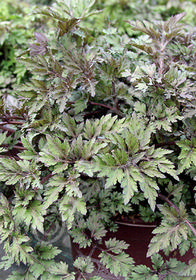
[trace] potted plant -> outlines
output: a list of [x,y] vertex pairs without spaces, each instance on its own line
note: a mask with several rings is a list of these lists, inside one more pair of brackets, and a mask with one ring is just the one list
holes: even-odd
[[[171,17],[165,21],[150,22],[146,21],[128,21],[136,35],[132,38],[125,34],[116,34],[116,29],[110,26],[101,33],[97,34],[89,28],[89,18],[101,12],[92,9],[95,1],[80,0],[68,2],[59,1],[51,8],[39,10],[42,14],[52,17],[58,22],[55,40],[42,33],[35,33],[35,42],[30,44],[27,52],[22,54],[19,59],[32,72],[32,79],[17,90],[19,106],[14,114],[24,113],[22,123],[8,124],[18,126],[15,131],[4,123],[1,137],[0,180],[10,187],[11,191],[9,198],[2,194],[0,204],[1,225],[0,232],[6,254],[1,266],[5,269],[16,263],[23,263],[26,268],[24,273],[15,272],[9,279],[178,279],[194,279],[196,274],[194,254],[195,250],[196,230],[194,226],[196,213],[194,196],[196,164],[195,113],[195,39],[190,26],[182,26],[183,13]],[[66,263],[54,261],[60,250],[56,247],[42,243],[33,244],[29,236],[33,230],[44,233],[51,222],[65,222],[74,243],[78,243],[79,256],[74,262],[76,272],[70,272]],[[147,236],[151,238],[146,256],[152,260],[152,265],[134,264],[134,251],[130,256],[127,252],[128,245],[122,238],[125,231],[138,234],[138,230],[133,226],[136,221],[153,222]],[[168,255],[176,250],[183,256],[191,247],[191,255],[186,263],[174,258],[161,256],[162,252]],[[14,159],[7,154],[7,131],[12,134],[8,138],[16,141]],[[125,219],[132,227],[125,228]]]

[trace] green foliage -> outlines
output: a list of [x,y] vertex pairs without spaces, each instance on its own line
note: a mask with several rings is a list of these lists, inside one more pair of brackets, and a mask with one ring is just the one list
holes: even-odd
[[134,268],[134,272],[131,274],[131,278],[129,279],[152,279],[157,280],[161,278],[169,280],[175,280],[180,279],[178,280],[188,279],[192,279],[191,277],[189,278],[184,278],[181,274],[185,267],[185,266],[182,262],[178,261],[175,259],[171,259],[168,261],[164,262],[163,258],[158,254],[154,255],[153,255],[152,259],[153,267],[153,271],[150,270],[147,266],[141,265],[138,266]]
[[[74,279],[74,274],[68,272],[68,268],[67,264],[62,262],[55,264],[54,257],[60,253],[59,249],[50,245],[46,245],[37,243],[34,248],[30,244],[30,238],[27,236],[30,223],[33,229],[34,227],[43,232],[43,227],[42,225],[44,212],[40,208],[40,201],[33,199],[34,193],[26,191],[18,190],[18,194],[15,205],[11,206],[5,196],[1,195],[1,199],[0,203],[1,211],[0,222],[1,242],[4,241],[4,249],[7,255],[3,259],[0,266],[1,268],[8,269],[15,261],[18,265],[22,263],[26,265],[27,269],[24,273],[14,272],[9,277],[9,279],[37,279],[41,277],[40,279],[63,279],[63,277],[67,277],[69,279]],[[21,222],[24,226],[20,228]],[[26,223],[27,228],[24,227]],[[24,233],[25,229],[26,236]]]
[[157,234],[153,237],[149,246],[148,255],[149,256],[153,255],[153,254],[158,252],[159,250],[163,250],[168,248],[169,246],[170,251],[172,251],[176,249],[179,244],[184,240],[187,240],[188,236],[188,227],[186,223],[185,222],[187,219],[187,215],[186,210],[183,203],[181,202],[179,206],[179,212],[178,210],[172,207],[166,206],[159,206],[159,208],[164,217],[160,226],[156,228],[152,233]]
[[0,68],[1,77],[0,82],[0,93],[3,97],[9,94],[13,96],[13,90],[15,86],[22,83],[28,79],[30,75],[26,68],[18,62],[16,58],[19,52],[24,51],[28,48],[28,42],[33,36],[33,32],[43,24],[45,24],[43,20],[41,20],[40,16],[34,16],[30,15],[31,8],[28,4],[24,2],[18,3],[16,1],[4,0],[0,8],[0,22],[1,20],[0,29],[1,33],[0,40],[0,55],[1,59]]
[[78,257],[74,263],[74,266],[78,269],[84,273],[89,273],[93,272],[94,268],[94,266],[93,262],[92,262],[90,257],[84,258],[86,257],[79,257],[79,259]]
[[27,227],[32,226],[32,229],[36,230],[36,229],[41,232],[44,233],[43,223],[44,221],[44,217],[43,217],[46,213],[47,212],[43,210],[43,207],[40,200],[35,199],[33,200],[34,193],[32,192],[30,193],[26,191],[28,190],[18,189],[15,195],[15,206],[13,212],[14,219],[16,220],[18,224],[23,223],[21,224],[25,223]]
[[124,253],[125,252],[119,253],[117,254],[119,255],[115,255],[108,253],[102,252],[100,255],[101,261],[106,267],[106,268],[110,270],[112,274],[113,274],[116,276],[120,275],[121,276],[125,276],[125,277],[130,273],[132,265],[132,258],[129,257],[129,255]]
[[[0,136],[0,146],[2,146],[4,141],[6,140],[6,133],[2,133]],[[1,147],[0,148],[0,153],[7,151],[6,150],[5,148]]]
[[[123,189],[124,202],[127,204],[138,189],[138,185],[144,193],[144,195],[148,200],[151,207],[154,211],[155,206],[155,202],[157,195],[156,190],[158,190],[158,186],[153,178],[165,178],[164,173],[166,172],[178,180],[178,178],[175,173],[173,164],[164,157],[167,154],[172,152],[168,150],[158,149],[156,150],[148,145],[150,141],[150,136],[154,131],[154,127],[145,127],[145,122],[139,121],[135,114],[130,122],[130,127],[120,134],[113,134],[106,137],[112,144],[112,148],[108,153],[100,154],[94,157],[94,161],[89,163],[88,161],[82,161],[78,163],[78,171],[83,172],[92,177],[94,172],[98,173],[98,177],[106,177],[106,182],[105,187],[108,188],[114,186],[118,181]],[[148,159],[150,160],[150,164],[148,164]]]
[[193,165],[195,166],[196,160],[196,139],[194,138],[190,139],[192,140],[185,139],[187,140],[183,140],[177,143],[177,145],[181,148],[181,152],[178,158],[179,160],[179,173],[180,173],[186,169],[190,168],[192,164]]
[[25,161],[27,160],[13,161],[12,159],[6,158],[2,158],[0,168],[0,178],[1,180],[6,182],[6,184],[10,185],[20,183],[21,185],[25,185],[26,188],[32,187],[33,188],[42,188],[42,186],[40,182],[40,177],[39,177],[41,173],[35,161]]
[[[2,79],[0,81],[2,99],[0,103],[1,114],[0,133],[0,181],[10,188],[10,194],[3,186],[0,201],[0,235],[6,255],[0,265],[2,269],[7,269],[13,264],[24,264],[26,269],[24,273],[15,272],[7,279],[76,279],[102,279],[100,275],[92,276],[97,268],[93,255],[94,249],[99,251],[99,263],[115,277],[125,277],[125,279],[165,279],[169,280],[194,279],[196,274],[195,257],[187,265],[176,259],[165,260],[157,253],[163,250],[166,255],[177,249],[182,256],[191,248],[196,249],[195,209],[196,149],[196,136],[195,113],[196,106],[195,85],[195,58],[196,48],[195,37],[192,26],[196,22],[189,9],[195,7],[194,2],[152,1],[121,1],[59,0],[49,7],[32,8],[32,14],[27,17],[28,8],[24,11],[5,2],[0,10],[1,24],[1,55],[5,59],[1,64]],[[134,259],[125,252],[128,246],[124,241],[108,237],[108,232],[117,230],[116,218],[120,219],[123,215],[140,217],[147,222],[152,222],[158,217],[160,222],[153,232],[147,255],[153,262],[152,268],[142,265],[134,265]],[[41,243],[33,244],[30,237],[33,230],[43,234],[47,231],[48,221],[65,222],[74,242],[81,248],[89,249],[89,255],[78,257],[74,264],[76,271],[72,273],[65,262],[56,263],[56,257],[61,252],[57,247]],[[7,94],[16,96],[15,107],[8,105]],[[17,60],[13,46],[20,47],[22,51]],[[49,17],[52,23],[48,32],[46,25]],[[13,93],[13,86],[17,83],[21,85]],[[34,42],[29,40],[36,29]],[[189,17],[184,13],[185,7]],[[27,21],[28,29],[24,29]]]

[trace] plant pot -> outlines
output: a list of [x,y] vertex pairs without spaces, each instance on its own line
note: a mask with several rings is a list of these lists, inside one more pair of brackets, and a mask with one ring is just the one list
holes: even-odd
[[[146,255],[148,250],[148,246],[153,236],[152,232],[156,226],[155,224],[145,223],[138,219],[137,223],[133,223],[126,221],[117,222],[119,227],[117,232],[113,233],[114,232],[108,232],[104,240],[108,240],[110,238],[115,238],[119,240],[123,240],[130,245],[126,251],[126,253],[134,259],[136,265],[140,265],[142,264],[152,268],[152,263],[150,257],[147,258]],[[101,253],[100,249],[94,249],[94,251],[92,247],[83,248],[79,248],[78,244],[74,243],[71,239],[72,247],[72,255],[74,260],[80,256],[89,256],[89,254],[95,263],[97,271],[95,273],[101,271],[102,275],[97,274],[89,275],[91,277],[96,275],[100,276],[104,279],[125,279],[123,278],[115,278],[114,276],[110,276],[114,278],[104,278],[103,275],[103,271],[104,271],[103,267],[99,261],[99,254]],[[168,257],[162,252],[160,252],[164,260],[169,260],[169,258],[175,258],[180,261],[184,262],[187,264],[194,256],[190,248],[185,255],[181,256],[178,250],[173,251]],[[106,268],[105,271],[106,274]]]
[[[136,223],[126,222],[121,221],[123,222],[118,222],[119,228],[117,232],[113,235],[118,239],[123,240],[130,245],[126,251],[134,260],[136,265],[138,265],[142,264],[147,266],[152,267],[152,263],[150,257],[147,258],[146,255],[148,250],[148,246],[153,236],[153,235],[152,231],[156,228],[156,224],[145,223],[141,221],[136,221]],[[181,256],[178,250],[176,250],[172,252],[167,256],[162,252],[163,251],[159,252],[162,256],[164,260],[168,260],[170,258],[175,258],[180,261],[185,262],[186,264],[195,256],[190,248],[186,254],[182,256]]]
[[[146,258],[147,248],[148,250],[148,245],[152,237],[152,232],[155,227],[155,225],[151,224],[135,224],[128,222],[117,222],[119,227],[117,232],[108,232],[104,240],[108,240],[110,238],[114,238],[125,241],[125,242],[129,244],[129,246],[127,250],[126,251],[130,256],[134,258],[136,264],[144,264],[148,266],[152,265],[151,264],[150,258]],[[83,248],[79,248],[78,244],[74,243],[72,239],[72,251],[73,259],[75,259],[79,256],[88,256],[92,251],[92,247]],[[92,255],[91,257],[98,259],[98,255],[100,254],[100,250],[94,250]]]

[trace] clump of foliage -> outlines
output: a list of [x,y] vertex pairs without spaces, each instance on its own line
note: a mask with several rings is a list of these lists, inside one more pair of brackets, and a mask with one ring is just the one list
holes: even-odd
[[40,5],[50,5],[55,1],[51,0],[39,0],[41,1],[37,0],[28,0],[28,2],[33,4]]
[[37,7],[24,2],[6,0],[1,3],[0,10],[0,98],[0,117],[1,121],[0,126],[1,130],[8,131],[8,136],[3,144],[10,150],[10,156],[16,156],[16,152],[21,145],[20,138],[20,129],[15,130],[15,127],[18,128],[22,125],[26,117],[26,109],[20,102],[15,91],[16,86],[23,84],[29,80],[32,76],[29,70],[17,60],[17,54],[23,53],[24,55],[34,37],[34,32],[41,30],[47,32],[49,27],[51,28],[48,34],[53,32],[51,21],[47,18],[39,14],[34,14],[33,11]]
[[[196,51],[195,36],[190,26],[181,24],[184,13],[173,15],[167,19],[155,21],[143,20],[129,20],[127,23],[135,36],[130,37],[126,34],[115,33],[113,28],[106,26],[104,30],[97,35],[88,27],[92,19],[100,16],[101,10],[96,8],[95,1],[86,0],[68,1],[59,0],[52,7],[37,10],[41,14],[51,17],[57,21],[57,30],[55,40],[40,32],[35,32],[35,42],[30,44],[28,52],[29,56],[21,55],[19,59],[32,73],[33,78],[17,89],[20,107],[24,109],[21,123],[14,123],[12,128],[7,127],[7,123],[1,125],[1,138],[0,179],[13,190],[13,195],[9,201],[5,194],[1,194],[0,209],[0,232],[6,254],[0,268],[8,269],[13,263],[23,263],[26,267],[24,274],[14,272],[9,279],[86,279],[97,268],[91,257],[94,249],[100,249],[99,259],[101,264],[115,276],[129,279],[194,279],[196,272],[194,257],[187,265],[172,257],[166,262],[159,253],[164,250],[165,254],[178,249],[183,256],[191,247],[194,255],[196,250],[195,206],[196,152],[196,93],[195,83]],[[153,268],[142,265],[134,265],[134,259],[126,253],[127,245],[123,240],[107,239],[106,232],[117,230],[115,215],[128,215],[138,208],[147,221],[153,216],[162,219],[158,227],[153,231],[154,235],[149,245],[147,256],[152,258]],[[92,246],[88,257],[80,256],[74,263],[77,272],[70,272],[65,262],[55,263],[55,256],[60,253],[59,249],[43,243],[32,244],[29,235],[33,229],[45,234],[47,216],[58,218],[61,222],[65,222],[74,241],[84,248]],[[13,132],[15,136],[14,155],[11,159],[7,151],[9,138]],[[88,279],[104,279],[101,274]],[[145,209],[150,213],[148,218],[145,214]]]
[[17,1],[6,0],[1,3],[0,12],[0,78],[0,95],[9,108],[9,110],[12,104],[16,106],[17,100],[13,98],[15,96],[14,92],[14,88],[19,84],[23,83],[29,79],[31,75],[24,65],[18,62],[16,57],[20,52],[24,52],[28,47],[29,42],[34,36],[35,31],[47,29],[46,26],[48,20],[39,15],[32,14],[32,10],[36,8],[36,7],[23,2],[18,3]]

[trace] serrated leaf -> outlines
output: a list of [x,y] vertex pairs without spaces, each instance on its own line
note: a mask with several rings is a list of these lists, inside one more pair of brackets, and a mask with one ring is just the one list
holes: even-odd
[[118,240],[115,238],[111,238],[107,241],[105,241],[105,244],[108,250],[109,250],[116,254],[120,253],[124,250],[126,250],[129,246],[126,242],[122,240]]
[[129,279],[136,280],[157,280],[159,279],[158,275],[152,275],[152,272],[150,268],[144,265],[138,265],[133,268],[133,272],[131,274],[131,278]]
[[31,201],[26,209],[26,210],[23,217],[24,221],[28,226],[31,225],[33,229],[36,229],[42,233],[44,233],[43,222],[44,224],[44,218],[43,216],[47,213],[45,212],[47,211],[43,210],[43,206],[40,201],[36,200],[32,200],[34,201]]
[[51,260],[61,252],[61,250],[56,247],[51,245],[52,244],[47,245],[42,243],[37,243],[35,247],[35,250],[39,258],[39,259],[44,260]]
[[133,196],[136,191],[137,193],[138,185],[137,187],[137,182],[131,177],[128,169],[126,169],[124,175],[124,177],[122,181],[121,185],[123,189],[123,195],[124,203],[127,204],[128,204],[128,203]]
[[116,276],[122,276],[127,277],[130,272],[131,272],[133,261],[133,259],[123,252],[117,255],[113,255],[105,252],[104,251],[98,256],[102,259],[99,260],[106,266],[106,268],[110,270],[110,272]]
[[150,256],[156,253],[160,250],[166,249],[169,246],[171,246],[171,250],[175,250],[176,249],[178,245],[180,245],[183,240],[187,240],[188,229],[186,225],[183,221],[187,218],[183,212],[183,216],[180,216],[178,212],[172,207],[164,206],[159,206],[159,207],[161,211],[164,216],[164,218],[160,226],[156,228],[152,233],[156,234],[152,239],[150,244],[149,245],[149,249],[147,255],[148,256]]
[[193,139],[189,140],[188,139],[181,141],[177,142],[177,145],[181,148],[181,152],[178,158],[179,158],[179,166],[178,173],[180,173],[184,170],[190,167],[192,165],[190,164],[195,164],[196,160],[196,147],[195,149],[196,142],[193,141]]
[[52,264],[49,268],[48,271],[53,275],[58,275],[58,276],[69,280],[73,280],[75,279],[74,274],[74,272],[72,272],[70,273],[68,269],[68,264],[67,264],[64,262],[60,261],[60,262]]
[[158,195],[156,190],[158,190],[158,187],[155,181],[154,181],[149,178],[147,182],[147,179],[146,182],[140,182],[140,187],[144,193],[145,198],[147,199],[150,206],[153,212],[155,209],[156,203],[156,199]]
[[75,267],[84,273],[92,273],[94,270],[94,265],[90,257],[88,256],[86,257],[79,257],[75,260],[74,265]]
[[98,215],[94,214],[93,214],[88,218],[87,222],[87,226],[91,233],[91,238],[94,238],[95,240],[99,240],[105,236],[107,232],[107,231],[103,225],[100,221],[100,217],[101,218],[99,214]]
[[70,197],[68,195],[64,195],[59,204],[59,210],[63,221],[66,221],[68,229],[70,229],[74,220],[74,214],[78,212],[84,215],[85,215],[87,210],[86,208],[86,204],[83,200],[78,198]]

